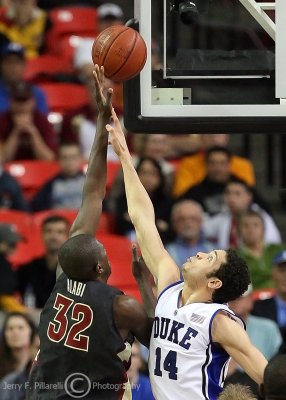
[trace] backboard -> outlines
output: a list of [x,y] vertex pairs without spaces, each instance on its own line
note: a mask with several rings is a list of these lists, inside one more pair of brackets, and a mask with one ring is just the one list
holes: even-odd
[[[148,56],[146,64],[140,75],[124,84],[125,124],[128,130],[135,132],[204,133],[229,132],[246,133],[286,133],[286,0],[259,3],[254,0],[195,0],[189,1],[167,0],[134,0],[134,16],[139,22],[139,31],[145,40],[148,48]],[[162,52],[162,65],[160,69],[152,70],[152,41],[155,38]],[[180,11],[183,3],[192,4],[197,7],[196,12],[189,14],[188,24],[181,22],[184,16]]]

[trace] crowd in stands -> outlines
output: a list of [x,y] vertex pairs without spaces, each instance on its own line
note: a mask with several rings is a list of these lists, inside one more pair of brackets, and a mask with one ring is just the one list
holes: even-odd
[[[0,278],[0,378],[10,383],[26,381],[29,368],[39,346],[36,330],[39,312],[47,300],[55,282],[58,250],[67,238],[69,227],[80,205],[86,165],[96,129],[97,110],[94,95],[92,74],[91,47],[96,35],[108,26],[125,23],[123,11],[117,4],[95,1],[5,0],[0,8]],[[255,172],[251,161],[230,151],[229,134],[199,134],[194,135],[136,134],[126,133],[138,174],[154,205],[156,223],[166,248],[180,267],[188,257],[200,252],[208,252],[215,248],[235,248],[248,263],[252,278],[252,286],[243,297],[231,303],[231,307],[246,323],[246,330],[268,360],[286,349],[286,245],[271,213],[271,209],[256,187]],[[110,147],[108,151],[108,187],[100,233],[111,237],[124,236],[136,242],[136,236],[128,214],[122,174],[117,157]],[[71,92],[66,109],[58,113],[44,88],[51,84],[74,84],[86,93],[86,102],[73,107]],[[83,32],[58,32],[57,15],[61,22],[72,19],[77,7],[95,10],[94,26]],[[138,371],[142,366],[138,344],[136,342],[132,351],[132,364],[128,376],[133,384],[140,383],[144,393],[134,392],[134,399],[153,399],[149,383]],[[114,108],[122,117],[124,106],[121,84],[106,80],[106,87],[114,87]],[[232,365],[229,383],[247,383],[255,391],[254,384],[246,380],[244,372]],[[29,173],[29,161],[38,168],[39,183],[31,182],[25,185],[25,178]],[[153,68],[161,68],[160,51],[155,41],[152,46]],[[66,59],[59,57],[61,42],[70,48]],[[31,67],[42,59],[42,73],[33,75]],[[67,63],[66,73],[60,73],[56,68],[57,61]],[[54,70],[45,70],[47,56],[54,60]],[[7,397],[0,384],[0,399],[18,399],[22,397]],[[138,291],[133,282],[126,282],[127,289]],[[41,165],[44,160],[48,165],[44,175]],[[264,292],[271,298],[263,299]],[[129,270],[132,265],[123,265]]]

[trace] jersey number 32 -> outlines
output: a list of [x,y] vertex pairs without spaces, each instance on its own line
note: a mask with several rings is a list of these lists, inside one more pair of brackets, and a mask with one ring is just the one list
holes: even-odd
[[[47,335],[51,341],[58,343],[64,340],[64,345],[70,348],[83,351],[88,351],[89,347],[89,338],[87,335],[83,335],[83,332],[91,326],[93,319],[93,311],[88,305],[81,303],[74,303],[74,300],[62,295],[58,293],[53,307],[57,312],[52,323],[50,321],[47,332]],[[68,321],[67,313],[71,306],[71,320],[75,322]]]

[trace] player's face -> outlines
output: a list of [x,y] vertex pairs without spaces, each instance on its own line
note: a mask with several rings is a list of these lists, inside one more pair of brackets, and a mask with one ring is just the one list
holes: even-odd
[[25,319],[19,316],[10,317],[7,323],[5,331],[5,336],[6,342],[9,348],[14,349],[19,349],[24,348],[30,346],[31,338],[31,329],[29,325]]
[[198,252],[196,255],[189,258],[187,260],[182,267],[182,274],[185,281],[195,281],[199,280],[206,281],[207,279],[207,275],[214,270],[218,269],[222,263],[226,262],[226,251],[222,250],[214,250],[210,253],[206,253]]

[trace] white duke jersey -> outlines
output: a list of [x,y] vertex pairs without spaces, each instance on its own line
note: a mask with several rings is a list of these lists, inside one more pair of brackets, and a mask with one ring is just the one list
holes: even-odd
[[156,400],[216,400],[222,390],[227,371],[230,358],[223,348],[215,345],[211,338],[211,328],[213,319],[220,310],[227,312],[229,316],[244,326],[243,322],[224,304],[208,303],[193,303],[179,308],[180,295],[184,284],[180,281],[168,287],[160,294],[156,308],[150,346],[149,371],[153,394]]

